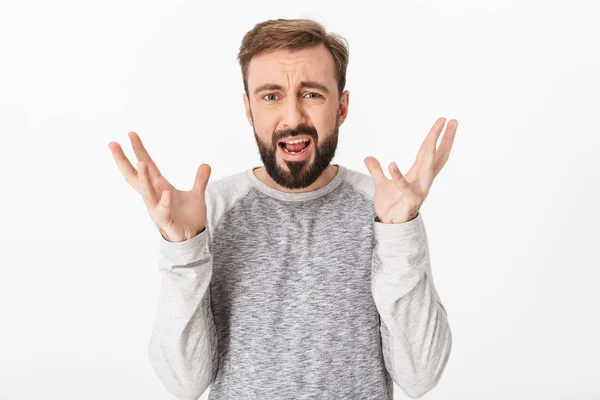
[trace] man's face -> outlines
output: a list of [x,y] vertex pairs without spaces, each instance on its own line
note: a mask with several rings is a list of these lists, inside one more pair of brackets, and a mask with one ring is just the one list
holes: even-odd
[[[334,156],[337,145],[339,127],[346,119],[348,104],[348,91],[344,91],[340,99],[338,92],[334,61],[332,56],[323,44],[309,48],[291,51],[286,49],[268,53],[262,53],[253,57],[248,67],[248,96],[244,93],[244,102],[248,121],[252,125],[262,161],[267,172],[276,183],[289,189],[295,189],[307,187],[315,181],[327,167]],[[297,139],[304,140],[299,143],[285,143]]]

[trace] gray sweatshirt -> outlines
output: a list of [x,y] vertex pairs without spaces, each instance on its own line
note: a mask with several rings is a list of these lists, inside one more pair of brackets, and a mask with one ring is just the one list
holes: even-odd
[[370,175],[339,166],[335,179],[317,190],[301,193],[281,192],[262,183],[253,173],[255,167],[208,183],[206,191],[207,226],[200,234],[183,242],[169,242],[159,234],[159,270],[161,278],[161,291],[148,350],[152,367],[165,388],[178,399],[196,400],[210,387],[208,400],[351,399],[393,399],[393,380],[410,398],[418,398],[436,386],[446,366],[452,348],[452,336],[445,309],[436,291],[432,277],[427,238],[422,213],[412,220],[399,224],[383,224],[376,216],[373,202],[374,184]]

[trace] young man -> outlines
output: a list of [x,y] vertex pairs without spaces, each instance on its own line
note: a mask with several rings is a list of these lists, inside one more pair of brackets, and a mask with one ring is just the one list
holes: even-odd
[[129,134],[139,164],[137,172],[116,142],[108,144],[127,181],[141,194],[161,234],[159,267],[163,287],[148,352],[153,367],[164,386],[179,399],[198,399],[210,385],[209,399],[393,399],[392,379],[410,398],[418,398],[436,386],[450,357],[452,337],[446,313],[432,280],[427,237],[420,208],[434,179],[448,158],[458,121],[450,120],[438,150],[435,145],[446,120],[440,117],[427,136],[410,171],[404,176],[393,162],[388,169],[393,179],[387,179],[375,157],[364,158],[371,176],[331,163],[336,149],[339,128],[348,114],[349,92],[344,90],[348,50],[342,38],[328,33],[315,21],[278,19],[261,22],[244,36],[238,58],[243,72],[245,113],[254,132],[263,165],[209,183],[210,166],[201,164],[192,191],[178,191],[162,175],[134,131]]

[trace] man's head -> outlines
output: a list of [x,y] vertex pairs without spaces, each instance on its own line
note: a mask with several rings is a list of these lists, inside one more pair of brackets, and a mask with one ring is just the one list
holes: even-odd
[[[244,36],[239,52],[238,58],[242,71],[245,92],[243,96],[248,122],[252,125],[262,161],[267,172],[277,184],[290,189],[304,188],[313,183],[327,167],[334,156],[337,145],[339,127],[347,116],[349,91],[344,91],[349,53],[346,40],[335,34],[328,34],[322,25],[314,21],[302,19],[286,20],[280,19],[266,21],[258,24]],[[286,143],[295,139],[303,141],[299,143]]]

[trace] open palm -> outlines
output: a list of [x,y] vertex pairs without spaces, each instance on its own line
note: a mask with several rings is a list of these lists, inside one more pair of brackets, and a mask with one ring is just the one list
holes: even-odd
[[129,132],[130,141],[137,159],[138,172],[125,155],[120,145],[115,142],[110,142],[109,147],[118,166],[128,183],[141,195],[154,222],[165,239],[174,242],[184,241],[195,236],[203,230],[206,224],[206,213],[205,190],[212,170],[208,164],[201,164],[197,172],[193,188],[189,191],[178,190],[165,179],[154,162],[149,155],[137,133]]
[[440,145],[436,151],[436,144],[445,123],[446,118],[440,117],[435,122],[420,148],[416,160],[407,173],[403,175],[394,161],[387,166],[392,178],[391,180],[386,177],[377,159],[373,157],[366,157],[364,161],[374,181],[374,203],[376,214],[383,223],[401,223],[409,221],[415,218],[423,202],[429,193],[433,181],[445,164],[448,159],[458,124],[457,120],[453,119],[449,121]]

